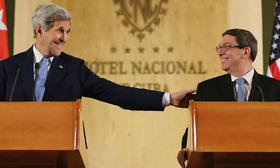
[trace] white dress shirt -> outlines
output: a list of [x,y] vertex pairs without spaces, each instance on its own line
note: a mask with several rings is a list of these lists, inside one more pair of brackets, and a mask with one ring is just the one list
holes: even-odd
[[[41,67],[41,63],[43,56],[44,58],[44,55],[40,53],[41,52],[37,49],[36,48],[34,43],[33,48],[34,58],[34,62],[33,67],[35,71],[35,64],[38,63],[40,64]],[[50,61],[48,65],[48,71],[50,67],[51,65],[52,60],[53,62],[54,57],[50,57]]]
[[[250,71],[240,78],[244,78],[245,80],[244,84],[245,96],[245,101],[248,101],[250,93],[252,86],[252,82],[255,70],[254,72],[254,68],[253,67]],[[231,81],[234,82],[235,82],[235,80],[239,78],[240,77],[238,77],[231,75]],[[236,94],[238,91],[238,85],[235,85],[234,89],[235,91],[235,97],[236,99]]]

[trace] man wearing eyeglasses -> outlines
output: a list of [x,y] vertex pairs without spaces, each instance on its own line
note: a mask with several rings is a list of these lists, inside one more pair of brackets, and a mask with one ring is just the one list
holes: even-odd
[[[280,82],[277,80],[260,74],[253,68],[252,64],[256,57],[257,53],[257,41],[253,35],[249,31],[240,29],[232,29],[225,31],[222,35],[222,39],[220,43],[216,48],[221,63],[221,67],[223,71],[228,73],[202,82],[198,84],[196,96],[196,101],[238,101],[242,102],[247,101],[280,101]],[[183,148],[178,154],[177,159],[182,168],[185,168],[185,156],[187,152],[187,148]],[[186,144],[186,138],[183,138],[182,144]],[[187,133],[183,136],[186,137]]]

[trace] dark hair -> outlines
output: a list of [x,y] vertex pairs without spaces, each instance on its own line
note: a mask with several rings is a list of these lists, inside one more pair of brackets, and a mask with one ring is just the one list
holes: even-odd
[[254,61],[256,57],[257,53],[257,41],[253,35],[252,33],[247,30],[239,29],[230,29],[226,31],[221,35],[228,35],[235,36],[236,38],[237,43],[242,47],[240,48],[249,47],[250,47],[251,51],[250,56],[251,60]]

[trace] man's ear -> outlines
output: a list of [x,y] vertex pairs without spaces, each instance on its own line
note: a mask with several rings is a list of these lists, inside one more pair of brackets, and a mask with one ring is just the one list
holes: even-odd
[[251,50],[251,48],[249,47],[245,47],[244,50],[244,56],[248,57],[249,58],[250,58]]
[[37,25],[35,30],[36,32],[36,36],[41,37],[43,36],[44,31],[41,25]]

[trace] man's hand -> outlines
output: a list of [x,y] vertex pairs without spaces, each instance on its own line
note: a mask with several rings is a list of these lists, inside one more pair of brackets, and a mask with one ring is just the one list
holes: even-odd
[[184,148],[180,150],[177,156],[177,159],[179,163],[182,168],[185,168],[185,159],[186,161],[185,157],[186,153],[188,158],[190,153],[189,150],[186,148]]
[[170,105],[174,105],[172,106],[187,108],[189,105],[189,101],[190,99],[194,99],[195,95],[193,93],[197,90],[184,90],[179,92],[173,93],[171,93],[170,96]]

